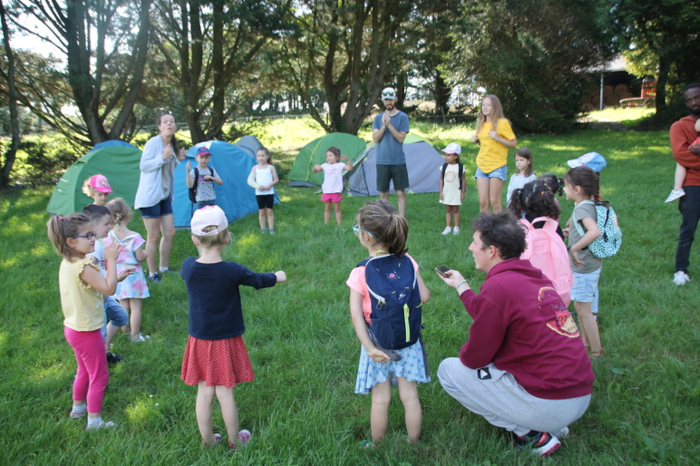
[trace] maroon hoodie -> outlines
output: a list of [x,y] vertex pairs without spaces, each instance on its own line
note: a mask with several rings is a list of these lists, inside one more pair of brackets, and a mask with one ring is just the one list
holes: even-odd
[[478,296],[471,290],[465,291],[460,297],[474,321],[470,329],[468,340],[460,352],[460,360],[467,367],[475,369],[485,366],[492,362],[499,369],[511,373],[522,387],[533,396],[545,399],[568,399],[591,394],[594,377],[589,359],[574,321],[550,282],[539,269],[533,267],[528,260],[513,258],[499,263],[489,271]]

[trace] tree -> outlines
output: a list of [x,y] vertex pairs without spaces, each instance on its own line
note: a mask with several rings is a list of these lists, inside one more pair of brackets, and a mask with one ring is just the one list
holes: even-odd
[[186,116],[193,143],[209,139],[221,138],[223,125],[234,113],[239,106],[233,92],[247,77],[255,74],[260,64],[256,60],[266,42],[288,27],[282,20],[290,6],[292,0],[236,0],[232,1],[220,0],[209,1],[191,0],[179,0],[175,6],[168,0],[163,0],[156,3],[158,15],[161,19],[155,29],[159,52],[168,66],[168,74],[176,77],[176,85],[181,92],[184,104],[182,111]]
[[93,2],[81,0],[69,0],[64,4],[51,0],[17,0],[25,15],[30,15],[45,26],[45,30],[40,32],[30,29],[20,17],[14,17],[14,23],[17,28],[37,37],[56,48],[65,58],[66,68],[64,72],[56,69],[47,76],[36,75],[31,78],[37,80],[33,85],[41,96],[44,90],[55,86],[55,79],[64,79],[71,91],[71,98],[79,113],[79,121],[75,121],[61,109],[47,104],[47,100],[35,102],[24,94],[20,99],[53,127],[72,138],[79,137],[86,144],[93,144],[109,139],[120,138],[130,117],[141,86],[147,56],[150,24],[149,17],[150,0],[134,0],[130,1],[110,0]]
[[[328,133],[338,131],[355,134],[376,103],[389,70],[398,65],[400,53],[396,37],[398,29],[407,18],[412,8],[411,2],[400,0],[341,0],[334,2],[319,0],[298,1],[293,14],[301,33],[284,38],[272,59],[279,73],[285,77],[289,86],[299,94],[306,110]],[[328,121],[314,103],[314,96],[320,86],[324,94],[328,113]]]
[[698,33],[698,19],[700,15],[700,3],[678,0],[610,0],[610,9],[613,21],[617,27],[618,36],[626,50],[625,54],[640,75],[648,75],[655,76],[657,81],[655,102],[657,113],[661,113],[666,106],[669,87],[672,95],[679,96],[685,84],[698,80],[697,61],[700,54],[700,37]]
[[473,77],[478,85],[485,87],[488,93],[496,94],[502,101],[508,116],[519,131],[554,133],[571,129],[580,110],[580,100],[589,83],[584,71],[605,61],[612,56],[612,41],[601,26],[601,10],[596,8],[597,2],[589,0],[498,0],[485,3],[475,0],[465,0],[465,30],[454,37],[457,47],[450,64],[452,83],[466,83]]
[[6,16],[6,11],[2,0],[0,0],[0,18],[3,34],[3,42],[7,63],[7,73],[2,73],[8,85],[8,100],[10,112],[11,124],[11,145],[4,155],[4,161],[0,175],[0,189],[9,185],[10,175],[13,167],[20,141],[17,99],[17,94],[15,84],[15,67],[14,56],[10,44],[10,34]]

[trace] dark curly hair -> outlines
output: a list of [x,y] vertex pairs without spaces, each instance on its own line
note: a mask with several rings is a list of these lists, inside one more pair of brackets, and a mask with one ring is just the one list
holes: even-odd
[[482,213],[472,221],[472,228],[475,232],[479,232],[481,240],[483,243],[483,249],[493,246],[499,249],[499,257],[504,260],[519,257],[526,250],[526,235],[525,231],[518,222],[514,214],[508,211],[504,211],[499,213]]
[[556,202],[553,194],[548,188],[544,181],[539,179],[525,184],[523,188],[517,189],[512,193],[509,209],[516,217],[520,218],[524,215],[530,218],[535,218],[545,216],[554,219],[558,219],[561,213],[560,209]]

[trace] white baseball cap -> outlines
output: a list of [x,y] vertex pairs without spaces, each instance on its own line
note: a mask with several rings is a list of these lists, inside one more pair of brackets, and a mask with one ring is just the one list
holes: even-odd
[[382,100],[395,100],[396,98],[396,91],[391,87],[386,87],[382,92]]
[[[228,221],[225,214],[221,208],[217,206],[205,206],[195,211],[195,212],[191,220],[191,231],[193,235],[200,236],[213,236],[217,235],[228,228]],[[210,227],[214,227],[209,230]]]
[[453,154],[460,155],[461,153],[461,147],[459,144],[452,142],[447,145],[442,151],[443,152],[447,154]]

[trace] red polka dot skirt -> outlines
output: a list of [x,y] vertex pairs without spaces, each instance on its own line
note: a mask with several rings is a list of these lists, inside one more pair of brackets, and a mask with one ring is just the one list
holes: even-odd
[[230,389],[239,383],[253,381],[255,377],[242,336],[221,340],[202,340],[195,338],[190,335],[185,350],[180,378],[188,385],[196,385],[205,380],[207,386],[224,386]]

